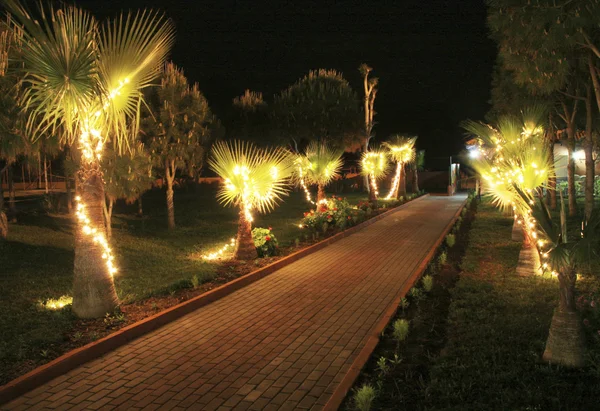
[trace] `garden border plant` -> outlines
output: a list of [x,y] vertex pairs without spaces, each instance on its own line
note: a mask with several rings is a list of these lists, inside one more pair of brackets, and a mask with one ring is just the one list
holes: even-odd
[[[289,255],[280,258],[266,266],[235,279],[156,314],[120,329],[98,340],[68,352],[50,362],[35,369],[30,372],[15,379],[0,387],[0,405],[9,401],[80,365],[92,360],[168,323],[190,312],[227,295],[268,275],[282,267],[319,250],[357,231],[370,225],[396,211],[402,206],[412,202],[408,202],[380,213],[356,225],[313,244],[302,248]],[[413,199],[416,201],[428,197],[428,193]],[[193,280],[188,280],[190,288]]]

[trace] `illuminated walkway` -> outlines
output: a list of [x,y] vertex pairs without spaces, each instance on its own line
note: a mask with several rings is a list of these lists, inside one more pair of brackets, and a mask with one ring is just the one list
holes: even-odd
[[430,197],[411,203],[368,227],[287,266],[261,280],[197,310],[102,357],[86,364],[5,405],[3,409],[133,409],[189,409],[205,410],[228,409],[320,409],[329,399],[363,346],[370,331],[396,296],[406,280],[428,253],[464,200],[464,196]]

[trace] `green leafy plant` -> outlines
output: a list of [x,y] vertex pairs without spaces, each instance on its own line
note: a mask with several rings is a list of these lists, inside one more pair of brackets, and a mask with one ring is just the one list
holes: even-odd
[[383,375],[387,374],[389,372],[390,368],[388,364],[387,363],[387,359],[383,356],[379,358],[377,362],[377,368],[379,372]]
[[454,234],[448,234],[446,237],[446,243],[449,248],[451,248],[455,245],[456,239]]
[[423,289],[426,291],[424,292],[429,292],[432,290],[433,286],[433,277],[429,275],[425,275],[422,279]]
[[193,288],[197,288],[199,285],[199,278],[197,274],[194,274],[191,279],[191,283]]
[[440,266],[444,266],[447,262],[447,254],[444,250],[439,256],[438,258],[438,262]]
[[415,286],[409,291],[409,295],[418,302],[422,299],[424,298],[424,294],[422,290],[419,288]]
[[370,411],[374,400],[376,396],[376,392],[373,386],[369,384],[365,384],[356,391],[353,398],[356,409],[360,411]]
[[407,320],[403,319],[398,319],[394,321],[393,326],[393,337],[399,342],[404,341],[407,337],[409,333],[409,323]]
[[254,243],[257,253],[259,257],[266,257],[273,256],[277,254],[279,250],[279,244],[277,239],[273,233],[271,227],[266,229],[257,227],[252,230],[252,235]]
[[403,297],[400,302],[400,306],[404,312],[410,305],[410,303],[408,299],[404,297]]
[[304,217],[301,222],[302,227],[308,230],[312,233],[316,233],[320,232],[324,234],[335,229],[342,230],[363,221],[366,214],[363,210],[354,208],[349,204],[347,200],[340,197],[333,196],[327,200],[327,204],[320,204],[317,209],[304,213]]

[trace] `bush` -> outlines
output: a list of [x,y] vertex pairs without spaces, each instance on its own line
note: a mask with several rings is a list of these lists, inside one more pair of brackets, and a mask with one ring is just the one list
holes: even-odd
[[258,256],[261,257],[267,257],[275,255],[278,253],[278,240],[272,232],[271,227],[267,229],[257,227],[252,230],[252,234],[255,247],[256,247]]
[[426,292],[430,292],[432,290],[433,286],[433,277],[429,275],[425,275],[422,279],[423,287]]
[[358,209],[351,206],[346,199],[334,196],[327,200],[327,204],[319,205],[317,209],[304,213],[304,217],[301,223],[302,227],[305,228],[314,234],[321,233],[325,234],[336,229],[343,230],[348,227],[355,225],[364,220],[366,213],[359,207]]
[[409,333],[409,323],[407,320],[403,319],[398,319],[394,321],[393,326],[393,337],[399,342],[404,341],[407,337]]
[[367,411],[371,410],[372,403],[376,395],[374,387],[368,384],[365,384],[355,392],[354,397],[354,403],[356,408],[360,411]]
[[451,248],[455,245],[456,239],[454,234],[448,234],[446,238],[446,244],[447,244],[449,248]]
[[438,262],[440,266],[444,266],[446,264],[447,260],[447,254],[445,251],[441,253],[438,258]]

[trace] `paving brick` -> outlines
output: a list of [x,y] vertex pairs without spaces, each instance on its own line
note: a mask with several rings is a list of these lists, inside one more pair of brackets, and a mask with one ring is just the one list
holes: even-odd
[[137,408],[162,409],[187,408],[192,409],[282,409],[322,408],[362,349],[372,327],[392,302],[404,283],[434,244],[465,198],[457,197],[429,197],[404,207],[361,230],[290,264],[262,279],[192,312],[95,360],[49,382],[6,405],[6,409],[62,408],[73,407],[131,409]]

